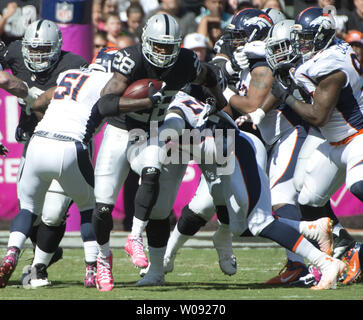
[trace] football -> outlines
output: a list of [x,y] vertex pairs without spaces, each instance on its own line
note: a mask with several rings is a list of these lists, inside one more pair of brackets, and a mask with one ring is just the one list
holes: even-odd
[[132,99],[141,99],[146,98],[148,97],[149,89],[149,83],[152,82],[155,89],[156,90],[160,90],[162,86],[162,81],[161,81],[154,79],[140,79],[130,84],[125,91],[123,95],[123,97],[131,98]]

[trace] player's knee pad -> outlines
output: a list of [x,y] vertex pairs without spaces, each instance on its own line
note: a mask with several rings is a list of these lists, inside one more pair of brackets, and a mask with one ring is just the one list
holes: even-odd
[[81,220],[80,231],[83,242],[90,241],[95,241],[96,239],[95,234],[93,229],[92,220],[93,210],[91,209],[92,210],[87,210],[80,212],[81,218]]
[[38,228],[37,237],[37,246],[43,251],[48,253],[52,253],[55,252],[59,245],[63,237],[65,231],[66,225],[67,224],[62,224],[58,226],[50,226],[46,225],[42,220]]
[[145,221],[149,218],[151,211],[157,200],[159,193],[159,182],[160,170],[154,167],[146,167],[142,170],[141,177],[141,184],[138,189],[136,193],[135,200],[135,217],[141,220]]
[[169,218],[161,220],[156,220],[150,219],[146,227],[147,238],[148,240],[148,245],[151,247],[158,248],[165,247],[167,244],[169,238],[170,232],[170,222]]
[[113,228],[113,224],[112,213],[114,206],[112,205],[100,203],[96,203],[96,207],[93,212],[92,217],[92,223],[95,235],[99,244],[106,244],[109,240],[110,233]]
[[359,181],[355,183],[350,187],[350,192],[354,195],[360,200],[363,201],[363,181]]
[[202,227],[206,225],[207,221],[190,210],[188,206],[187,206],[183,208],[182,213],[178,221],[177,226],[180,233],[191,236],[197,233],[200,229]]
[[26,209],[21,209],[17,215],[14,218],[11,225],[10,232],[11,232],[17,231],[22,233],[27,237],[29,237],[32,231],[34,221],[37,219],[37,215],[34,214],[30,211]]

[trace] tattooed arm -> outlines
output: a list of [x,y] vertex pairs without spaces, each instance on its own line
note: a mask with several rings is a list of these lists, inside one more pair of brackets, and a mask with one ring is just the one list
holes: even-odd
[[270,91],[273,82],[273,78],[271,70],[267,67],[261,66],[257,67],[251,71],[251,78],[248,90],[246,96],[233,95],[229,101],[230,106],[235,109],[241,113],[249,113],[255,111],[262,103]]

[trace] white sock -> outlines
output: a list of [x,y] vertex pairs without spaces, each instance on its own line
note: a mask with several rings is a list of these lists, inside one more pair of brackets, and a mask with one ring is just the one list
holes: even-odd
[[327,255],[318,249],[309,241],[306,238],[302,237],[300,242],[297,246],[295,252],[296,253],[310,261],[312,264],[317,265],[318,261],[320,261],[321,257]]
[[16,247],[20,249],[20,250],[22,249],[27,238],[24,234],[18,231],[15,231],[10,233],[8,243],[8,247]]
[[133,222],[132,226],[131,235],[138,237],[142,236],[142,234],[144,231],[148,223],[148,219],[147,221],[143,221],[135,217],[133,217]]
[[99,245],[98,243],[98,254],[101,258],[105,259],[106,258],[110,255],[110,243],[108,242],[102,245]]
[[191,236],[187,235],[181,234],[176,226],[170,236],[168,242],[165,254],[165,256],[168,256],[175,255],[177,252]]
[[150,267],[148,272],[155,273],[159,273],[164,274],[163,259],[165,254],[166,248],[166,247],[157,248],[148,246],[149,252],[149,259]]
[[48,266],[50,261],[52,258],[54,254],[54,252],[52,253],[48,253],[42,250],[37,246],[36,246],[35,250],[34,259],[32,265],[33,266],[36,264],[43,264],[47,266]]
[[94,262],[97,260],[97,257],[99,249],[98,246],[97,241],[88,241],[83,243],[84,247],[85,261],[89,263]]

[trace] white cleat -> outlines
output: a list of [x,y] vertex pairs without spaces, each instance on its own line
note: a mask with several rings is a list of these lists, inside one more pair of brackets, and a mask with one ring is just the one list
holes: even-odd
[[164,256],[163,264],[164,268],[164,272],[165,274],[170,273],[173,271],[174,267],[174,263],[176,256],[176,254],[175,254],[168,256]]
[[329,218],[323,218],[313,221],[302,221],[300,225],[300,231],[302,235],[309,239],[318,241],[319,249],[328,255],[331,255],[333,251],[333,243],[332,224],[332,220]]
[[136,286],[140,287],[145,286],[163,286],[165,283],[165,278],[163,273],[147,272],[142,279],[139,280],[136,284]]
[[41,287],[50,286],[51,282],[47,279],[48,275],[46,270],[46,266],[43,264],[37,264],[32,267],[31,272],[30,288],[35,289]]
[[232,275],[236,274],[237,270],[237,260],[233,253],[232,244],[232,238],[230,232],[225,232],[227,231],[222,232],[221,228],[218,228],[214,234],[212,239],[214,246],[217,251],[219,258],[219,265],[221,270],[224,274],[232,276]]
[[321,279],[317,285],[310,288],[313,290],[336,289],[337,279],[343,274],[347,266],[343,261],[330,257],[326,257],[323,259],[325,259],[320,269],[322,273]]

